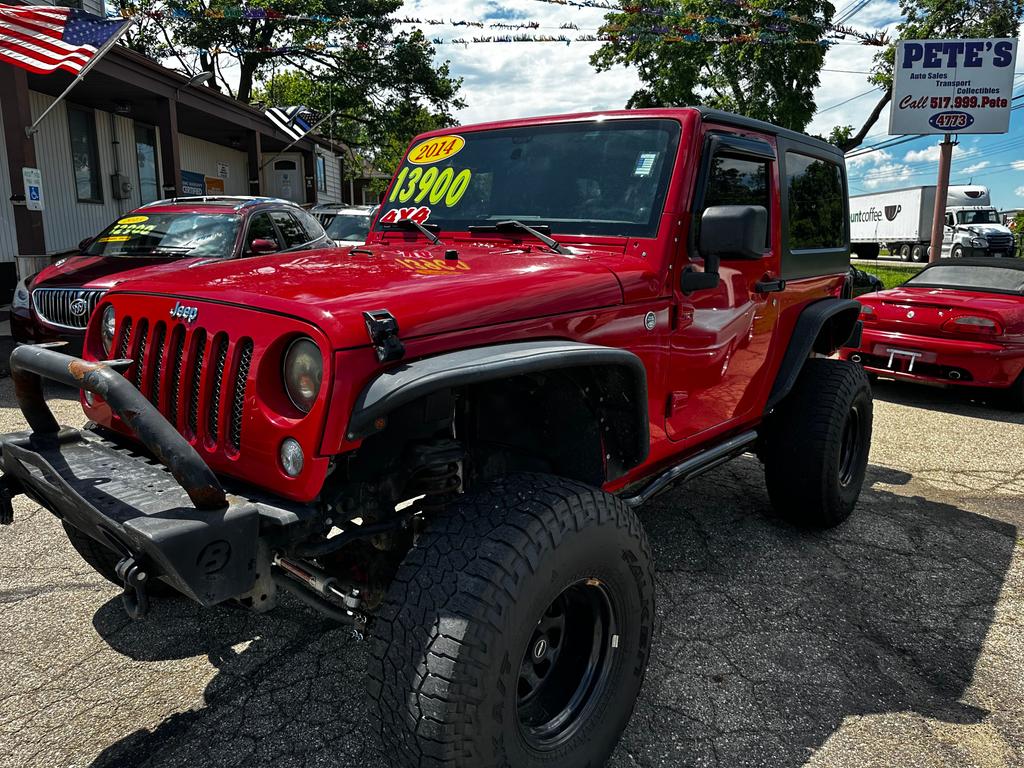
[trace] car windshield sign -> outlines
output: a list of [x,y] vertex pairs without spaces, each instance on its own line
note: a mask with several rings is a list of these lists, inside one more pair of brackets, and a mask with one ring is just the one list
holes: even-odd
[[132,215],[119,219],[93,241],[85,251],[87,255],[114,257],[147,257],[180,256],[211,258],[226,258],[232,256],[241,219],[234,214],[162,213]]
[[927,268],[904,284],[908,286],[934,287],[1015,293],[1024,293],[1024,270],[1010,267],[1001,268],[996,266],[950,265],[943,264]]
[[679,136],[679,123],[664,119],[627,119],[547,125],[450,134],[417,142],[409,152],[385,198],[379,220],[383,225],[403,218],[438,225],[442,231],[467,231],[471,226],[516,220],[528,225],[548,225],[552,233],[644,237],[655,237],[668,186]]

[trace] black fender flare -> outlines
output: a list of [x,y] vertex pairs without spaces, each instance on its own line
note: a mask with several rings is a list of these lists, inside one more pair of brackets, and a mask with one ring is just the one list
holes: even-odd
[[792,389],[806,361],[813,352],[830,355],[849,342],[859,329],[860,303],[853,299],[830,298],[816,301],[803,309],[796,323],[765,408],[765,414],[770,413]]
[[563,340],[539,340],[498,344],[448,352],[397,365],[376,375],[357,396],[346,434],[349,440],[362,439],[377,432],[379,420],[402,406],[441,390],[534,373],[580,368],[619,368],[628,374],[629,391],[614,393],[633,412],[630,420],[635,426],[623,447],[625,463],[633,467],[646,459],[649,448],[646,368],[638,356],[624,349]]

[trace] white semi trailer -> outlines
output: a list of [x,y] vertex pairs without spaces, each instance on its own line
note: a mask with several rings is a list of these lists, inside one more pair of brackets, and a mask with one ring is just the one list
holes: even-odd
[[[860,258],[877,258],[881,247],[888,248],[890,254],[906,261],[927,262],[931,237],[933,213],[936,190],[935,186],[920,186],[905,189],[854,196],[850,197],[851,249]],[[983,186],[951,186],[947,195],[942,250],[942,257],[981,256],[1015,256],[1017,242],[991,203],[988,188]]]

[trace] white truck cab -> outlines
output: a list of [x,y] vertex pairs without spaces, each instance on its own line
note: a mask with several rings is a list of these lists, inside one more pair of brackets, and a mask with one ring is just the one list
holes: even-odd
[[991,204],[988,188],[983,186],[950,187],[947,203],[944,226],[941,256],[953,258],[979,256],[1014,257],[1016,250],[1016,245],[1012,232],[1004,225],[998,212]]

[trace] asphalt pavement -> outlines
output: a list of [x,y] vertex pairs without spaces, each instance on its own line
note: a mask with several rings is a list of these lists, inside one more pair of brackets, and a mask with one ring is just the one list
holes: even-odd
[[[1024,418],[955,393],[881,381],[876,387],[875,435],[867,484],[854,517],[839,529],[822,533],[801,532],[771,517],[759,462],[746,456],[650,503],[642,512],[657,558],[659,627],[647,680],[631,723],[610,764],[616,768],[687,766],[794,768],[953,767],[1012,768],[1024,765]],[[0,532],[0,766],[77,766],[238,766],[382,768],[390,764],[367,725],[364,697],[365,645],[291,600],[264,617],[227,607],[204,610],[184,600],[160,599],[145,621],[129,621],[121,607],[118,590],[93,573],[71,549],[54,517],[22,498],[15,503],[16,523]],[[0,380],[0,432],[22,428],[9,379]],[[52,404],[65,424],[83,421],[72,393],[58,390]]]

